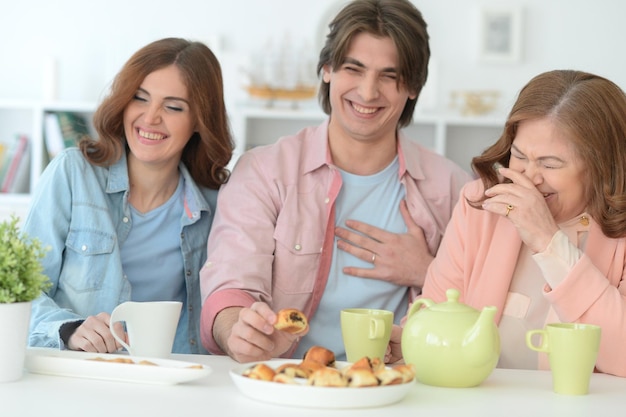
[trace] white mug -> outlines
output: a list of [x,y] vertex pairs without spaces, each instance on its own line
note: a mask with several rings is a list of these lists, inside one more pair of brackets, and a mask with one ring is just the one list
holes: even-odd
[[[133,356],[154,357],[167,358],[171,353],[182,306],[182,302],[174,301],[138,302],[129,301],[118,305],[111,314],[110,321],[110,329],[115,339]],[[115,333],[114,324],[119,321],[125,321],[128,335],[128,345],[123,337]]]

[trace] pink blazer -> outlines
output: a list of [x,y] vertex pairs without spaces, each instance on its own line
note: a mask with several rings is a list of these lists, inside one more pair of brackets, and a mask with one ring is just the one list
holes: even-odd
[[[482,181],[475,180],[464,187],[435,259],[429,268],[421,296],[440,302],[446,300],[445,291],[450,288],[457,288],[461,293],[461,301],[478,309],[491,304],[498,308],[497,323],[500,320],[522,243],[516,228],[504,217],[471,207],[465,197],[475,200],[483,193]],[[602,329],[601,345],[596,367],[598,371],[626,378],[626,285],[625,280],[626,238],[613,239],[605,236],[596,222],[591,220],[585,253],[562,282],[555,289],[545,285],[544,294],[553,307],[562,322],[581,322],[599,325]]]

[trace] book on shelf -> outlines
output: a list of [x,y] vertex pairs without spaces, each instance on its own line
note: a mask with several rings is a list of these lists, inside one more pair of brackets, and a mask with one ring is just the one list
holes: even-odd
[[26,135],[18,135],[12,144],[4,151],[2,161],[0,164],[0,192],[5,193],[25,193],[29,191],[30,168],[30,141]]
[[54,158],[59,152],[65,148],[77,146],[78,142],[85,136],[90,136],[88,123],[84,116],[79,113],[68,111],[52,111],[46,113],[44,123],[44,133],[47,152],[50,159]]
[[4,159],[4,155],[6,151],[6,146],[4,143],[0,142],[0,173],[2,170]]

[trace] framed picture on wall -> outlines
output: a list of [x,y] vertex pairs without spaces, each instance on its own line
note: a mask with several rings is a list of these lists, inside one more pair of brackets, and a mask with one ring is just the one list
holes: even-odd
[[480,61],[489,63],[490,62],[515,63],[521,61],[522,43],[522,10],[518,7],[507,7],[499,5],[497,6],[487,6],[480,9],[479,22],[479,57]]

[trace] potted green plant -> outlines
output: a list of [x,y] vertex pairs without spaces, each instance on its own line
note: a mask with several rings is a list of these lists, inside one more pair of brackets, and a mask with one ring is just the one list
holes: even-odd
[[31,238],[20,231],[18,224],[19,219],[14,215],[9,220],[5,220],[0,223],[0,382],[5,382],[17,380],[22,377],[27,343],[28,330],[31,311],[31,302],[50,286],[49,280],[42,272],[41,260],[45,254],[45,249],[37,239]]

